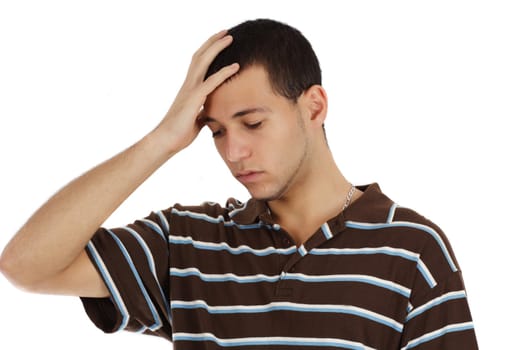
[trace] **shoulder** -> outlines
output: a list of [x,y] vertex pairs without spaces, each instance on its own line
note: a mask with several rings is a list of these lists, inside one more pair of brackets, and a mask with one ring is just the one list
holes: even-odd
[[429,255],[435,257],[441,256],[444,259],[443,262],[453,273],[458,270],[458,264],[452,250],[451,245],[446,235],[439,226],[429,219],[412,209],[400,206],[396,206],[393,210],[392,221],[392,225],[398,225],[412,230],[420,235],[424,245],[422,246],[420,254],[425,256]]
[[382,192],[378,184],[374,183],[366,186],[359,186],[363,193],[350,210],[345,214],[345,218],[350,225],[359,228],[367,229],[376,231],[380,229],[382,233],[390,233],[400,240],[410,242],[412,246],[416,243],[424,245],[428,240],[442,240],[446,238],[439,226],[416,211],[410,208],[400,205]]
[[431,230],[435,231],[441,235],[444,235],[440,227],[428,218],[424,216],[415,210],[395,203],[391,209],[392,222],[403,223],[408,225],[412,225],[416,228],[419,228],[423,230]]
[[[392,244],[397,247],[405,249],[417,255],[421,261],[428,261],[431,266],[438,271],[442,271],[443,276],[451,272],[456,272],[459,268],[451,247],[450,243],[445,234],[438,225],[415,210],[398,204],[383,193],[377,183],[362,187],[364,193],[355,203],[354,213],[349,212],[347,217],[351,226],[370,231],[368,236],[383,244]],[[418,268],[424,268],[421,262]]]
[[412,287],[413,292],[412,301],[416,306],[422,300],[433,293],[439,296],[443,288],[462,289],[461,273],[460,268],[451,245],[447,237],[440,227],[426,217],[411,209],[404,207],[397,206],[394,211],[391,224],[410,231],[414,239],[418,241],[417,260],[416,268],[419,272],[413,282]]

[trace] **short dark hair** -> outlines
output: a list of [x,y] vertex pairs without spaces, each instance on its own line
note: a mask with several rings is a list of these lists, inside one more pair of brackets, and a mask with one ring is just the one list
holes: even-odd
[[253,65],[260,65],[266,70],[271,85],[275,92],[295,102],[302,93],[313,85],[321,84],[321,69],[317,58],[309,42],[300,31],[286,24],[271,19],[257,19],[244,22],[228,30],[228,34],[233,36],[233,43],[225,49],[213,60],[208,69],[205,78],[216,72],[225,66],[235,63],[240,63],[240,71]]

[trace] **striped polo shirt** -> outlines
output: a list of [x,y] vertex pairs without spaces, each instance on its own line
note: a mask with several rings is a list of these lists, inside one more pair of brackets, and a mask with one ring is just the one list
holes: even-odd
[[322,225],[303,245],[296,246],[284,229],[272,221],[265,202],[251,199],[245,203],[230,199],[225,207],[212,203],[195,206],[176,205],[166,210],[156,212],[125,227],[98,230],[85,249],[99,271],[111,294],[110,298],[82,298],[85,309],[92,321],[105,332],[129,331],[160,336],[172,342],[174,349],[306,349],[310,350],[333,349],[459,349],[463,350],[478,349],[460,270],[448,240],[437,226],[412,210],[399,206],[382,193],[377,184],[359,187],[365,193],[348,208]]

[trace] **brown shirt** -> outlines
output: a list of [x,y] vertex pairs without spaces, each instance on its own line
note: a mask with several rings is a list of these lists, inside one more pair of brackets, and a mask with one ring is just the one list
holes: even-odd
[[360,187],[364,194],[348,208],[325,224],[303,245],[296,247],[286,232],[270,220],[265,203],[253,199],[245,203],[229,200],[225,208],[212,203],[191,207],[177,205],[121,228],[98,230],[86,249],[111,292],[111,299],[82,298],[85,309],[95,324],[106,332],[125,330],[161,336],[173,342],[174,349],[341,349],[478,349],[460,270],[449,243],[439,227],[411,210],[398,206],[382,193],[377,184]]

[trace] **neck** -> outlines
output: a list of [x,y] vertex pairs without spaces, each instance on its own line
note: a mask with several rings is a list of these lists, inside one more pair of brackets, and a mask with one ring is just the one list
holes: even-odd
[[[339,214],[345,204],[351,185],[345,178],[337,166],[329,150],[321,157],[316,157],[318,161],[309,162],[313,165],[305,170],[305,174],[300,174],[282,198],[268,202],[273,219],[289,233],[298,245],[305,241],[325,222]],[[353,201],[359,196],[358,190],[354,194]]]

